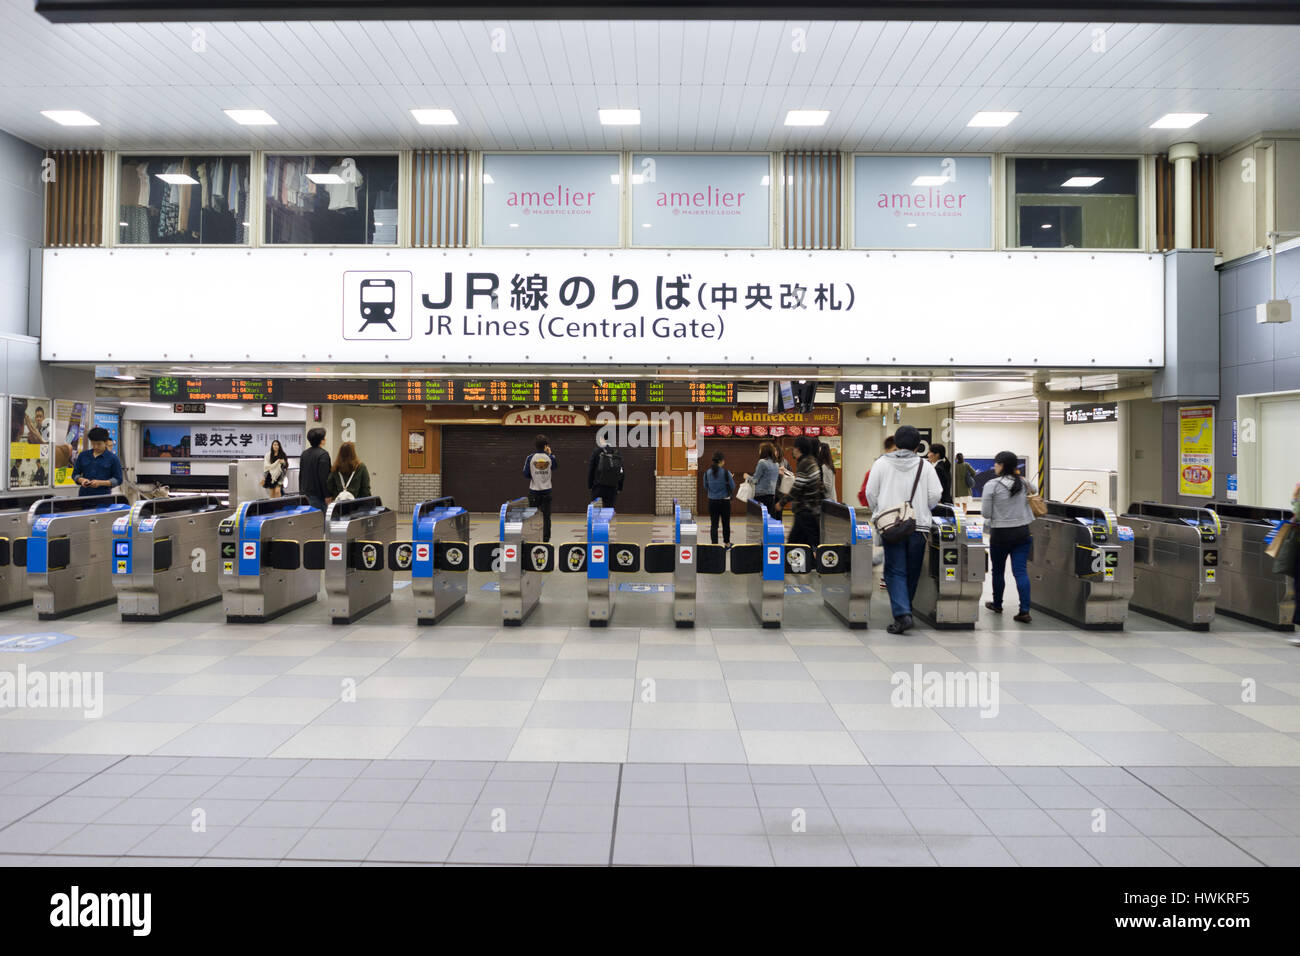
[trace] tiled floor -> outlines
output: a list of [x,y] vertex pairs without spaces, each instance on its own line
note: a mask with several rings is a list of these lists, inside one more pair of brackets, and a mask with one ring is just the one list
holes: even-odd
[[[1191,632],[1133,613],[1124,632],[1085,632],[1038,614],[1028,627],[988,614],[972,632],[917,629],[901,638],[887,635],[888,601],[877,591],[870,630],[850,632],[822,606],[813,576],[797,580],[812,592],[787,594],[783,629],[755,628],[740,583],[729,576],[701,577],[697,628],[674,629],[669,594],[618,592],[610,628],[586,628],[584,580],[578,575],[553,574],[535,615],[521,628],[502,628],[491,576],[470,574],[468,604],[435,628],[415,627],[408,588],[398,586],[391,604],[352,626],[331,626],[320,603],[263,625],[228,625],[215,605],[157,624],[125,624],[108,608],[38,625],[30,608],[0,613],[0,635],[54,632],[74,638],[36,653],[0,653],[0,670],[102,672],[105,713],[94,720],[75,710],[16,708],[0,711],[0,820],[0,861],[84,857],[103,862],[146,858],[539,863],[774,862],[1027,863],[1300,863],[1300,651],[1275,632],[1220,618],[1207,634]],[[984,674],[999,681],[996,715],[975,707],[896,707],[894,674],[924,672]],[[616,532],[621,539],[667,537],[667,525],[647,521]],[[206,811],[206,832],[190,829],[194,809]],[[577,538],[575,524],[558,523],[557,539]],[[804,833],[791,830],[795,809],[806,811]]]

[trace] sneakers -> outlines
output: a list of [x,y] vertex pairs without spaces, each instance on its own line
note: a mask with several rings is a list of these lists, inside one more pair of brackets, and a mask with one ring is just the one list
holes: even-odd
[[891,624],[886,627],[887,632],[891,634],[903,634],[914,626],[913,617],[909,614],[895,619]]
[[984,605],[987,609],[995,613],[1000,614],[1002,613],[1002,607],[989,600]]
[[1013,618],[1013,620],[1020,623],[1030,623],[1032,620],[1031,616],[1029,612],[1019,612]]

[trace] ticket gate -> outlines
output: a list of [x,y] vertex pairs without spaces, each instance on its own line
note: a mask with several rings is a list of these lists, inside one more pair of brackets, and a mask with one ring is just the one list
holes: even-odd
[[1220,592],[1218,579],[1220,524],[1218,514],[1206,508],[1142,502],[1132,504],[1120,520],[1133,527],[1135,589],[1131,604],[1133,608],[1149,615],[1192,629],[1206,630],[1212,622]]
[[39,619],[48,620],[111,603],[115,600],[110,566],[113,522],[130,508],[125,496],[111,494],[79,497],[51,497],[35,502],[29,510],[30,533],[26,545],[27,577]]
[[[677,628],[693,628],[696,620],[696,585],[698,561],[698,526],[689,511],[685,510],[674,500],[673,622]],[[647,567],[650,560],[647,551]]]
[[234,513],[217,496],[202,494],[183,497],[141,500],[113,522],[112,582],[117,594],[118,609],[123,621],[156,621],[221,599],[217,544],[219,524]]
[[[821,589],[824,603],[852,629],[867,628],[873,587],[873,539],[871,526],[865,517],[859,519],[854,508],[844,503],[827,500],[823,502],[820,526],[820,538],[822,542],[846,542],[849,554],[848,566],[839,574],[821,573]],[[836,567],[841,560],[834,550],[820,549],[820,569],[826,572]]]
[[220,580],[225,615],[229,623],[260,623],[317,600],[321,581],[319,571],[304,564],[302,542],[316,539],[321,530],[321,512],[309,504],[304,495],[241,502],[235,513],[219,522],[218,537],[222,566]]
[[615,517],[615,509],[603,507],[602,500],[598,499],[587,506],[587,547],[586,576],[588,623],[589,627],[604,627],[608,625],[613,609],[612,584],[610,576],[611,556],[610,552],[612,528]]
[[1118,630],[1123,628],[1134,587],[1133,529],[1118,524],[1113,512],[1103,508],[1047,501],[1047,514],[1035,518],[1031,525],[1032,543],[1028,564],[1033,608],[1086,628]]
[[419,503],[414,509],[410,563],[417,624],[432,625],[466,601],[468,560],[463,551],[469,547],[469,513],[462,507],[456,506],[453,498],[445,497]]
[[385,563],[385,554],[396,536],[397,514],[383,505],[378,496],[331,502],[326,511],[324,578],[330,617],[333,624],[348,624],[392,600],[393,589],[393,568],[391,562]]
[[0,611],[32,603],[32,592],[27,579],[26,562],[26,553],[29,525],[29,511],[36,502],[53,497],[47,492],[0,495]]
[[746,503],[747,513],[746,519],[747,541],[757,543],[762,547],[758,571],[749,576],[748,593],[750,607],[764,628],[779,628],[783,620],[785,581],[785,556],[784,531],[782,523],[770,515],[765,505],[752,499]]
[[988,563],[982,531],[971,525],[961,510],[946,504],[933,506],[925,559],[912,607],[914,614],[938,629],[972,629],[978,620]]
[[1212,503],[1208,506],[1219,515],[1222,531],[1219,541],[1219,588],[1217,612],[1283,631],[1294,631],[1293,617],[1296,597],[1293,577],[1273,572],[1274,559],[1265,554],[1266,540],[1280,523],[1293,520],[1290,510],[1257,507],[1228,503]]
[[499,550],[498,554],[501,608],[504,626],[520,626],[536,607],[539,602],[544,578],[532,560],[524,558],[523,551],[526,543],[542,541],[543,518],[539,510],[528,505],[527,498],[519,498],[502,504],[499,517]]

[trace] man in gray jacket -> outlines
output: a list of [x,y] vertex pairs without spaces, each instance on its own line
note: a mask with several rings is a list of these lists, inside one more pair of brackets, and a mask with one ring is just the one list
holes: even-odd
[[885,628],[892,634],[902,634],[913,626],[911,603],[916,591],[923,565],[931,520],[931,509],[939,503],[943,489],[934,466],[915,453],[920,444],[920,435],[916,427],[904,425],[894,434],[895,450],[881,456],[872,465],[866,488],[866,497],[873,516],[907,503],[910,497],[915,512],[916,530],[903,540],[884,544],[884,578],[889,593],[893,622]]

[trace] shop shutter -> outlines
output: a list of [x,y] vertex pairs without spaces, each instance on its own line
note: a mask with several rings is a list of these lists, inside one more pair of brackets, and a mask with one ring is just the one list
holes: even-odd
[[784,225],[782,247],[788,249],[831,250],[842,248],[841,206],[842,202],[841,153],[832,151],[797,151],[782,154]]
[[462,150],[415,150],[412,155],[412,244],[416,247],[465,247],[469,245],[470,153]]
[[47,150],[45,194],[45,246],[50,247],[78,247],[101,246],[103,242],[104,174],[104,153],[99,150]]

